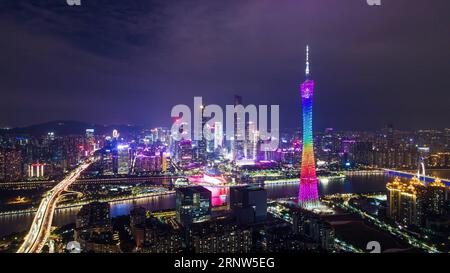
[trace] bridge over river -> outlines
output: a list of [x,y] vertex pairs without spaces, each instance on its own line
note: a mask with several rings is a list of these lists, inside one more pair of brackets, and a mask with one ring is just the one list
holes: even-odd
[[[405,171],[388,169],[384,169],[382,170],[391,175],[402,177],[411,178],[413,178],[415,175],[417,178],[418,174],[416,173],[414,173]],[[419,174],[419,179],[422,181],[427,182],[432,182],[436,180],[436,177],[428,176],[422,173],[423,174]],[[448,179],[440,178],[441,182],[445,184],[446,186],[450,186],[450,180]]]

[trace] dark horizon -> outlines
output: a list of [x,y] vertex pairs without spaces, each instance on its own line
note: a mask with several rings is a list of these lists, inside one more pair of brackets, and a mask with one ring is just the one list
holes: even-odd
[[[17,127],[6,127],[0,128],[0,133],[11,131],[15,134],[29,134],[34,135],[45,134],[52,131],[58,131],[58,123],[64,123],[62,135],[70,134],[79,131],[78,134],[84,134],[84,129],[100,129],[99,134],[108,133],[108,128],[112,132],[113,129],[119,129],[119,133],[121,129],[129,130],[127,128],[132,130],[137,129],[150,129],[159,127],[167,129],[170,129],[172,124],[162,125],[147,126],[140,124],[120,124],[116,123],[108,124],[104,124],[75,120],[53,120]],[[415,129],[396,127],[392,124],[387,124],[379,128],[362,130],[347,130],[335,127],[319,128],[315,128],[312,130],[316,133],[324,132],[327,129],[331,128],[335,132],[358,132],[365,133],[363,132],[372,133],[379,132],[392,126],[395,131],[400,132],[411,132],[423,130],[450,130],[450,127],[434,128],[419,128]],[[280,127],[280,133],[295,133],[292,131],[297,131],[301,134],[301,124],[297,127]],[[55,128],[52,130],[44,130],[47,128]]]
[[314,102],[314,130],[318,131],[331,127],[341,131],[379,130],[389,124],[400,130],[433,129],[448,128],[448,107],[450,100],[450,38],[448,34],[450,2],[443,0],[433,1],[433,5],[419,0],[382,1],[382,7],[369,7],[364,0],[349,1],[344,4],[337,0],[290,0],[275,4],[270,1],[192,1],[173,4],[162,1],[131,0],[127,1],[97,0],[83,1],[80,7],[68,7],[64,0],[43,0],[39,1],[9,0],[0,2],[0,20],[2,57],[0,64],[2,99],[0,103],[0,127],[22,127],[57,120],[72,120],[98,124],[133,124],[152,127],[171,127],[170,109],[177,104],[193,105],[193,96],[202,96],[206,104],[233,104],[233,94],[242,95],[244,104],[280,104],[280,128],[301,127],[299,85],[304,79],[305,45],[311,46],[311,74],[316,84]]

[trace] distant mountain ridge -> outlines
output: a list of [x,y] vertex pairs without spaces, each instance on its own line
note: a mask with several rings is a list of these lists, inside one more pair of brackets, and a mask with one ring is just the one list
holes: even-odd
[[96,134],[111,134],[114,129],[116,129],[120,132],[129,133],[143,128],[135,125],[102,125],[71,120],[56,120],[58,121],[53,121],[22,127],[13,128],[8,130],[3,130],[3,132],[8,132],[16,134],[23,134],[39,136],[40,135],[44,135],[50,132],[54,132],[56,136],[57,135],[84,135],[87,129],[94,129]]

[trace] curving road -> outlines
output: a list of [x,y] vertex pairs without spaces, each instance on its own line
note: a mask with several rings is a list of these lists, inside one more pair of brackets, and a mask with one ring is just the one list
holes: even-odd
[[62,192],[66,191],[69,186],[76,181],[80,174],[90,166],[94,162],[94,158],[90,158],[70,173],[59,183],[49,191],[45,193],[43,200],[41,202],[34,218],[30,229],[17,253],[40,253],[50,234],[52,221],[57,202],[60,197]]

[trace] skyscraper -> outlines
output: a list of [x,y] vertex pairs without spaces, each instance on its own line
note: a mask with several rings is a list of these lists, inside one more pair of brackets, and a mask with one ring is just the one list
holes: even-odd
[[85,150],[89,155],[92,151],[93,153],[96,149],[95,132],[95,130],[93,129],[86,129],[86,145]]
[[83,206],[77,214],[74,236],[75,240],[80,243],[82,250],[86,252],[94,252],[115,253],[120,252],[120,248],[118,234],[113,231],[110,218],[110,207],[109,203],[97,202],[93,202]]
[[[234,133],[232,147],[233,156],[233,160],[239,160],[244,158],[244,145],[245,143],[242,136],[237,128],[241,128],[244,123],[245,125],[245,115],[242,121],[242,119],[239,115],[235,115],[234,120]],[[234,95],[234,106],[242,105],[242,97],[238,95]],[[248,131],[246,130],[245,129],[244,134]],[[244,124],[244,128],[246,127]]]
[[233,214],[239,224],[250,224],[254,222],[266,220],[267,216],[267,193],[266,189],[262,188],[250,187],[234,187],[230,189],[230,207],[233,212]]
[[117,146],[118,154],[117,162],[118,166],[118,174],[129,174],[130,172],[131,161],[130,154],[130,148],[128,144],[120,144]]
[[216,149],[223,146],[223,127],[222,122],[215,122],[214,127],[214,149]]
[[427,208],[427,214],[432,215],[437,215],[441,216],[446,214],[445,205],[446,199],[446,187],[444,183],[438,178],[433,182],[428,184],[427,190],[426,201],[427,205],[426,210]]
[[186,140],[182,139],[184,140],[179,141],[178,145],[179,145],[178,151],[179,150],[178,156],[180,165],[183,167],[185,167],[191,163],[192,161],[193,154],[192,149],[192,141],[190,140]]
[[302,101],[303,121],[302,146],[302,152],[301,173],[298,203],[303,207],[308,208],[317,206],[318,202],[318,180],[316,176],[313,141],[312,124],[312,107],[314,87],[314,81],[310,79],[309,54],[309,48],[307,45],[306,50],[306,80],[302,83],[300,88]]
[[202,127],[201,125],[202,133],[202,139],[197,141],[196,158],[197,161],[203,164],[206,164],[207,162],[207,141],[204,135],[203,134],[203,129],[205,126],[208,119],[208,118],[203,115],[205,107],[204,105],[201,106],[202,116]]
[[118,158],[119,158],[118,151],[118,143],[119,133],[117,130],[113,130],[111,142],[112,151],[111,149],[112,159],[112,171],[114,174],[118,174],[119,165]]
[[410,183],[403,183],[397,176],[393,182],[386,184],[387,192],[387,216],[392,219],[400,223],[407,225],[421,225],[423,214],[424,195],[425,197],[426,188],[425,184],[421,182],[415,177],[408,182]]
[[194,186],[196,187],[177,188],[176,193],[176,215],[178,222],[184,226],[187,226],[193,223],[196,223],[208,220],[211,218],[211,191],[201,186]]

